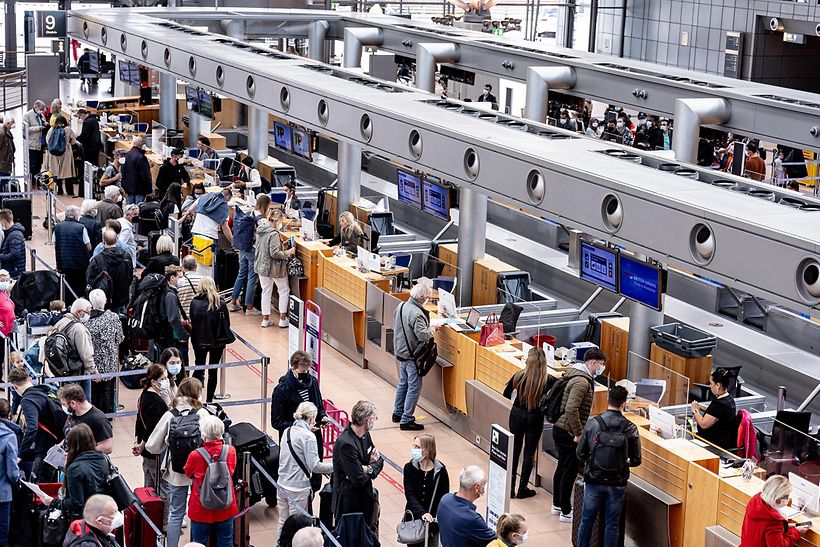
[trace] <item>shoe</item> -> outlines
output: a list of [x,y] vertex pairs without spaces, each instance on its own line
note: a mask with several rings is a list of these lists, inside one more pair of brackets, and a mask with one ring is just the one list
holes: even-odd
[[263,315],[261,311],[257,309],[250,309],[245,311],[245,315],[248,316],[258,316]]
[[536,491],[525,487],[525,488],[519,490],[516,496],[516,498],[520,499],[524,499],[532,497],[536,495]]
[[229,311],[232,312],[237,312],[242,310],[242,307],[236,304],[231,304],[229,307]]
[[513,488],[510,493],[510,499],[514,499],[516,498],[515,491]]
[[401,419],[401,416],[397,414],[392,414],[392,422],[395,423],[400,423]]
[[286,319],[281,319],[278,324],[279,328],[288,328],[289,326],[289,321]]
[[572,523],[573,521],[573,516],[571,511],[570,513],[566,514],[561,514],[559,517],[559,522],[566,523]]
[[266,328],[272,325],[272,321],[268,320],[262,320],[261,324],[259,325],[263,328]]
[[561,508],[554,505],[552,505],[550,511],[551,515],[558,516],[561,514]]
[[424,429],[424,425],[416,423],[415,421],[411,421],[411,422],[400,424],[400,430],[405,431],[420,431]]

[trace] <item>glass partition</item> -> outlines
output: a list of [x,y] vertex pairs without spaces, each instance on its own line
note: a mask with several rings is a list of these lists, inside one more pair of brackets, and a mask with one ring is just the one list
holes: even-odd
[[680,405],[686,405],[690,399],[689,395],[690,385],[689,378],[659,363],[652,361],[633,352],[629,352],[627,371],[627,378],[630,383],[627,388],[631,391],[633,383],[636,399],[662,407],[672,407]]

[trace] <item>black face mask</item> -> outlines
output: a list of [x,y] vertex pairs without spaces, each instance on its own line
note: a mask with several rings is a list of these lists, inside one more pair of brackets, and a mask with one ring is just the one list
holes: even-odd
[[310,377],[310,373],[309,372],[305,372],[303,373],[299,373],[298,375],[298,379],[303,382],[306,383],[309,381]]

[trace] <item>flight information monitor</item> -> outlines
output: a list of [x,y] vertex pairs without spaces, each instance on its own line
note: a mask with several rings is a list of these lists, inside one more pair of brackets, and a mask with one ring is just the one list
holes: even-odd
[[291,129],[288,125],[277,122],[274,122],[274,127],[275,145],[279,148],[289,152],[292,151],[292,142]]
[[422,186],[420,178],[416,175],[399,169],[397,173],[398,181],[398,197],[399,201],[406,203],[420,209],[422,206]]
[[199,114],[207,118],[213,118],[213,98],[211,94],[204,90],[199,89],[198,96]]
[[141,87],[140,70],[139,65],[134,63],[130,63],[129,80],[130,85],[137,87]]
[[188,110],[194,112],[198,112],[199,108],[198,103],[198,91],[196,87],[189,86],[185,86],[185,91],[186,103]]
[[614,292],[618,291],[617,282],[617,268],[618,256],[617,252],[590,244],[582,241],[581,248],[580,273],[581,279],[584,279]]
[[130,62],[120,60],[118,63],[118,70],[119,80],[125,83],[130,83]]
[[312,160],[312,156],[310,144],[310,136],[308,132],[304,130],[293,128],[292,131],[292,136],[293,152],[297,155],[302,157],[308,160]]
[[663,285],[663,270],[655,265],[621,254],[619,268],[619,292],[623,296],[660,311],[662,305]]
[[422,209],[444,220],[450,220],[450,191],[448,187],[425,178],[422,183]]

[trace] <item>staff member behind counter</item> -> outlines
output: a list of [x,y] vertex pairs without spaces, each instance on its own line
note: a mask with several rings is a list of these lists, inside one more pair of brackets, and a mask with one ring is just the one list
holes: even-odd
[[339,216],[339,225],[340,229],[339,234],[329,241],[328,245],[332,247],[340,247],[350,253],[356,255],[358,246],[363,246],[364,235],[361,228],[351,212],[345,211]]
[[732,372],[722,368],[718,368],[711,373],[709,386],[711,392],[715,397],[703,413],[701,413],[699,403],[693,400],[692,405],[693,415],[698,427],[698,435],[707,441],[721,448],[728,450],[737,448],[737,435],[738,425],[736,417],[736,408],[734,400],[727,390],[729,383],[733,376]]
[[765,483],[760,493],[752,496],[746,507],[742,526],[740,547],[790,547],[796,545],[803,533],[811,528],[811,523],[805,519],[797,518],[803,521],[798,525],[789,525],[787,519],[782,516],[777,509],[785,507],[788,503],[792,488],[787,478],[780,475],[773,475]]
[[182,163],[182,159],[184,155],[184,149],[176,148],[172,150],[170,158],[165,160],[159,169],[156,180],[157,196],[161,197],[165,196],[169,187],[174,183],[178,183],[183,186],[190,182],[190,177],[186,169]]

